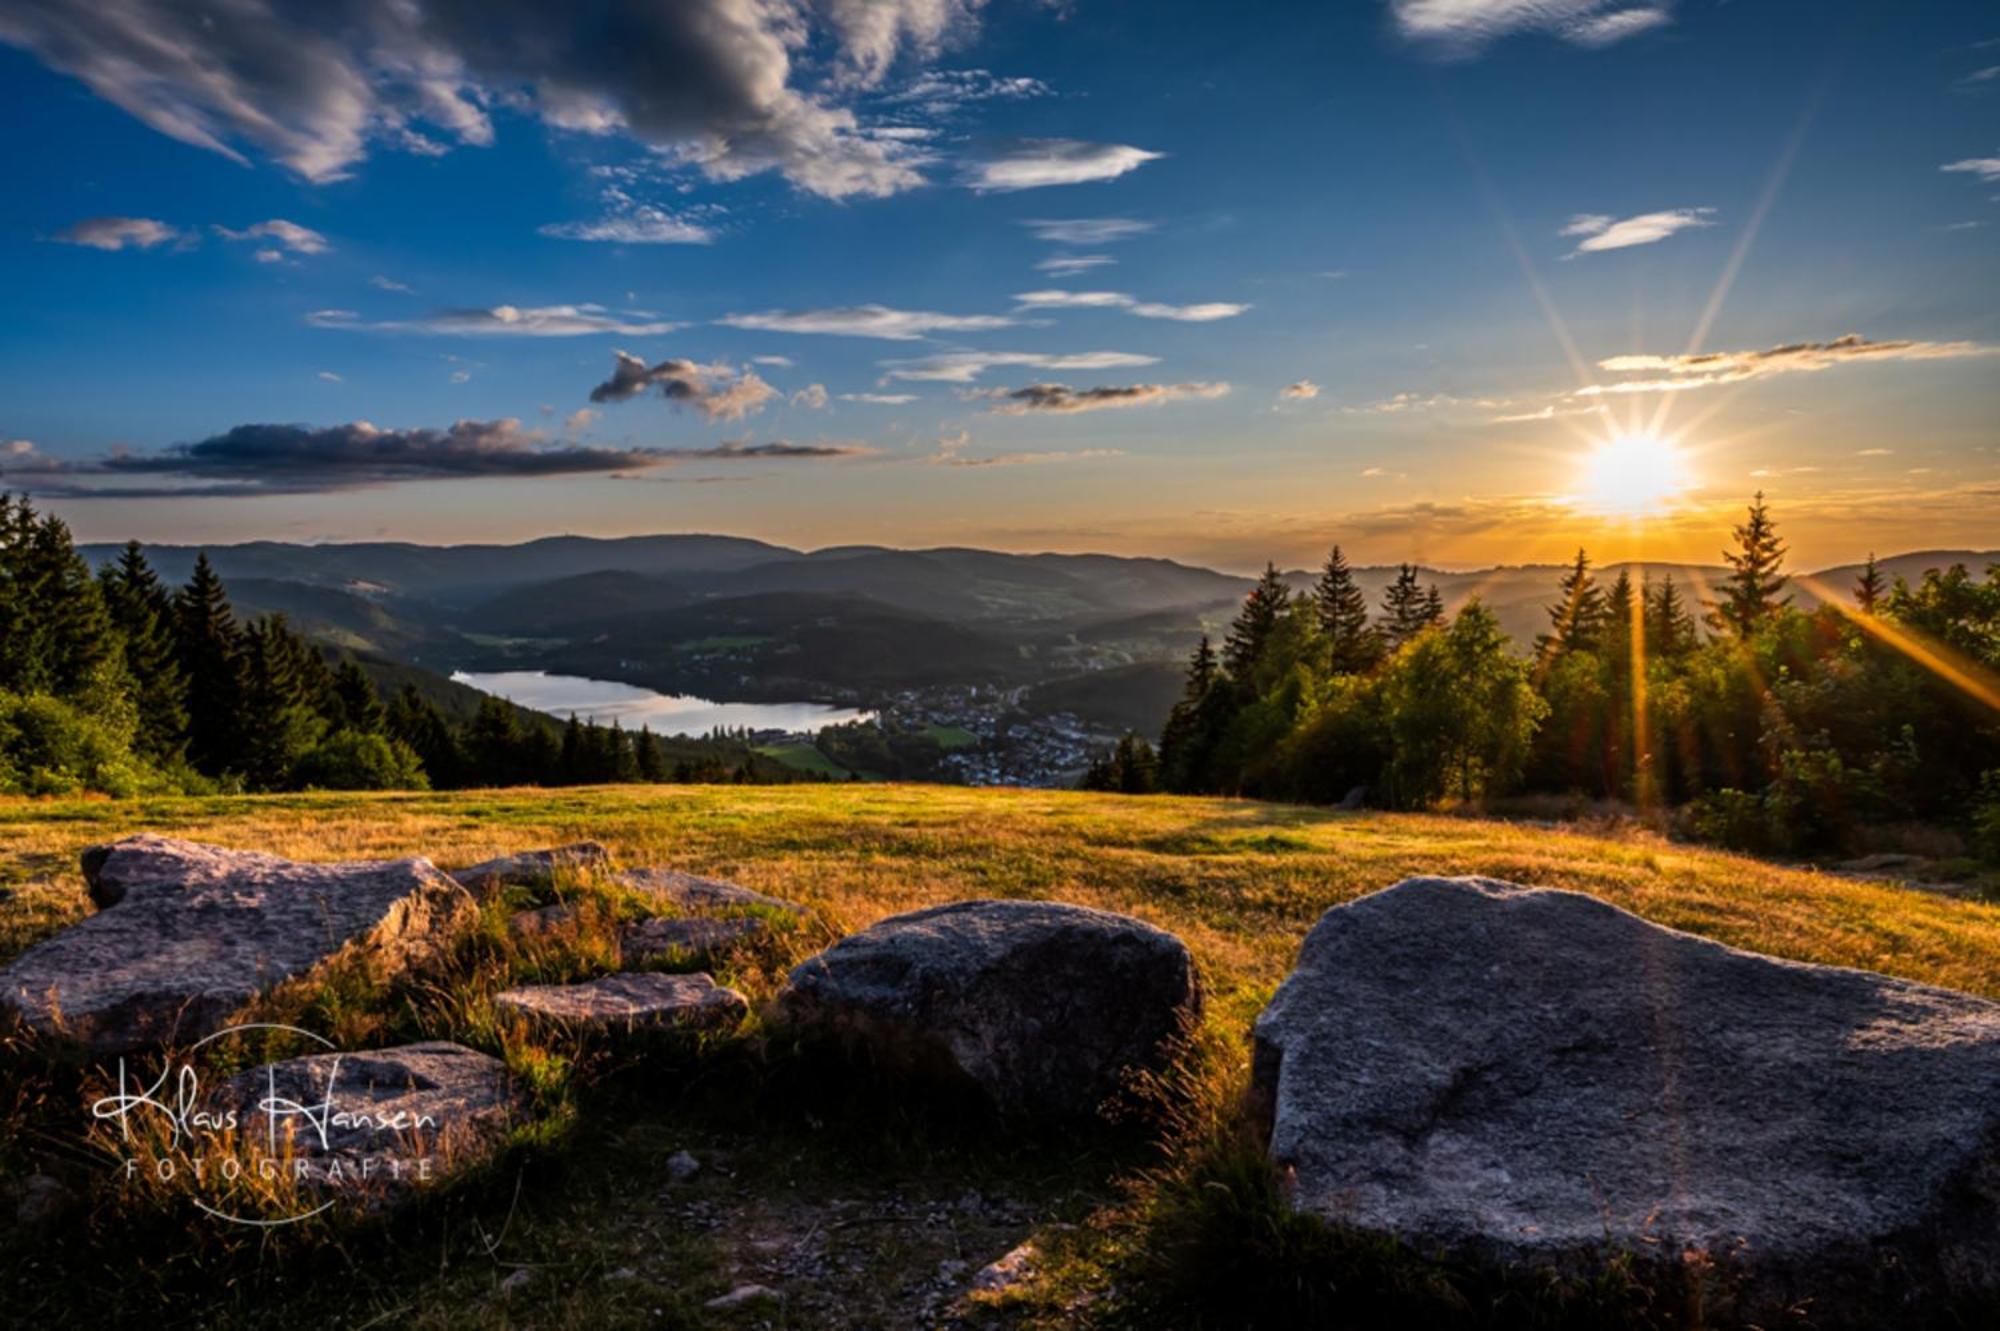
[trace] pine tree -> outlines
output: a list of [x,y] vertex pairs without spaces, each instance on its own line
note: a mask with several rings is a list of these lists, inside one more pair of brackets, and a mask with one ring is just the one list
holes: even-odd
[[1634,587],[1628,568],[1622,567],[1605,597],[1603,625],[1601,639],[1605,655],[1616,663],[1621,673],[1629,672],[1632,656],[1634,623],[1643,624],[1643,589]]
[[1220,733],[1218,721],[1228,690],[1221,688],[1220,666],[1209,637],[1204,633],[1189,662],[1182,696],[1172,709],[1162,731],[1157,762],[1160,785],[1178,793],[1197,793],[1208,789],[1212,774],[1209,769],[1214,745]]
[[1546,608],[1551,628],[1537,639],[1537,657],[1545,662],[1570,652],[1594,650],[1599,645],[1605,625],[1607,608],[1602,591],[1596,584],[1587,552],[1580,548],[1573,564],[1560,581],[1558,599]]
[[1692,651],[1696,645],[1696,627],[1692,616],[1678,590],[1672,575],[1667,573],[1658,590],[1646,600],[1645,637],[1649,653],[1659,659],[1673,661]]
[[1715,609],[1711,622],[1745,639],[1790,603],[1790,595],[1779,596],[1789,578],[1781,571],[1787,550],[1769,513],[1761,490],[1755,496],[1745,523],[1733,528],[1738,550],[1723,552],[1731,571],[1725,583],[1723,600]]
[[1871,551],[1868,555],[1866,565],[1855,586],[1855,596],[1860,609],[1865,614],[1873,614],[1887,590],[1887,579],[1878,567],[1875,554]]
[[573,711],[569,716],[562,735],[558,761],[561,782],[567,784],[582,784],[588,780],[583,725],[578,716]]
[[1433,583],[1428,585],[1420,608],[1424,627],[1443,624],[1446,618],[1444,602],[1437,584]]
[[522,778],[519,722],[513,705],[500,698],[489,695],[482,698],[477,711],[466,729],[464,745],[469,783],[483,785],[505,785],[517,783]]
[[369,733],[378,733],[386,729],[387,711],[366,671],[352,657],[344,660],[334,673],[332,688],[338,711],[336,722],[339,728]]
[[657,738],[650,730],[649,725],[642,723],[641,729],[634,738],[634,755],[637,780],[655,785],[665,778],[664,756]]
[[186,681],[175,652],[172,597],[147,561],[138,541],[129,541],[115,564],[105,566],[98,579],[108,611],[122,637],[125,666],[132,685],[137,714],[134,748],[141,756],[158,763],[172,764],[183,756],[187,739]]
[[1273,564],[1267,563],[1267,568],[1246,598],[1226,638],[1223,654],[1223,663],[1230,677],[1239,683],[1248,684],[1262,658],[1280,619],[1290,604],[1291,594]]
[[[46,693],[95,708],[121,704],[125,690],[120,649],[99,588],[86,562],[76,551],[66,524],[52,516],[38,516],[26,499],[0,502],[0,689],[24,693]],[[112,677],[104,672],[111,666],[121,666]]]
[[1314,602],[1318,620],[1327,644],[1329,668],[1336,674],[1366,673],[1379,661],[1380,644],[1369,621],[1369,611],[1365,596],[1356,582],[1339,546],[1334,545],[1314,590]]
[[326,726],[313,704],[308,658],[317,658],[317,653],[290,631],[281,615],[272,615],[253,621],[242,636],[241,771],[254,788],[269,790],[288,788],[300,758],[322,737]]
[[188,682],[186,696],[188,755],[198,770],[212,776],[240,769],[241,713],[243,694],[242,632],[236,623],[223,586],[204,553],[199,554],[190,580],[174,597],[176,653],[182,673]]
[[451,788],[463,784],[464,757],[457,734],[436,706],[423,697],[414,685],[406,684],[391,701],[386,710],[385,727],[388,734],[411,748],[418,756],[434,788]]
[[1442,616],[1441,600],[1426,592],[1419,581],[1416,566],[1404,564],[1399,566],[1398,575],[1384,593],[1379,636],[1390,652],[1394,652]]

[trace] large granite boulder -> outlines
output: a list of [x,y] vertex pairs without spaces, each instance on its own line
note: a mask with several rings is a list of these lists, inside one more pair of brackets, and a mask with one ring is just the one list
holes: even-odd
[[545,885],[560,872],[598,872],[608,870],[612,862],[610,851],[599,842],[585,841],[552,848],[524,851],[479,862],[454,871],[452,877],[468,889],[483,895],[508,887],[535,887]]
[[335,962],[357,962],[383,980],[429,964],[477,911],[466,891],[422,858],[388,862],[308,863],[144,834],[88,850],[83,857],[86,880],[101,910],[24,952],[0,972],[0,1010],[42,1033],[60,1034],[100,1053],[170,1042],[190,1043],[223,1027],[254,1000],[285,981],[313,977]]
[[1199,1011],[1200,991],[1191,955],[1177,937],[1135,919],[1066,903],[977,899],[895,916],[847,938],[795,967],[779,1000],[781,1016],[804,1027],[828,1029],[896,1061],[951,1070],[979,1087],[1004,1116],[1062,1119],[1088,1117],[1119,1089],[1129,1070],[1157,1066],[1177,1033]]
[[1415,879],[1328,911],[1305,939],[1297,967],[1256,1023],[1254,1083],[1270,1115],[1271,1153],[1301,1209],[1433,1252],[1497,1264],[1585,1270],[1608,1252],[1623,1251],[1673,1280],[1713,1271],[1710,1308],[1747,1319],[1809,1299],[1815,1325],[1895,1325],[1917,1300],[2000,1307],[2000,1004],[1860,971],[1782,962],[1656,926],[1589,896],[1478,879]]
[[621,972],[578,984],[522,986],[499,993],[492,1000],[498,1009],[525,1018],[529,1023],[594,1032],[660,1030],[694,1032],[733,1028],[748,1012],[747,1000],[738,991],[716,984],[707,973],[680,974]]
[[441,1182],[489,1159],[505,1142],[510,1129],[527,1118],[527,1102],[501,1060],[449,1042],[434,1041],[364,1052],[315,1054],[253,1068],[221,1084],[206,1107],[235,1112],[244,1149],[291,1163],[293,1176],[316,1192],[370,1206],[400,1201],[425,1185]]

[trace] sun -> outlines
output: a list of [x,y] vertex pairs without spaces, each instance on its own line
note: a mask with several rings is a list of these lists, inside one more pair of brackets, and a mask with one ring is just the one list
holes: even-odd
[[1626,433],[1602,441],[1583,459],[1580,491],[1577,497],[1579,506],[1604,516],[1636,518],[1662,514],[1693,484],[1686,459],[1673,441],[1645,433]]

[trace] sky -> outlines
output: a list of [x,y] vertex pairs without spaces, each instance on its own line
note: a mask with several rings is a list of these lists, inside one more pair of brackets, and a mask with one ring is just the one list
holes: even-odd
[[1715,559],[1751,493],[1763,489],[1804,568],[1903,550],[2000,544],[2000,19],[1986,0],[1897,5],[1790,0],[1357,0],[1224,6],[1169,0],[687,0],[554,6],[517,0],[0,0],[0,489],[28,493],[87,540],[511,541],[558,533],[730,532],[806,548],[854,543],[1157,554],[1229,569],[1315,563],[1336,540],[1353,560],[1457,567],[1562,560],[1583,544],[1599,559]]

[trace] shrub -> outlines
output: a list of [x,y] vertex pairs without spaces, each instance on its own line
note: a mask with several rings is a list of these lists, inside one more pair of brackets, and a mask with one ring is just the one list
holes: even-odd
[[416,753],[407,744],[373,733],[343,729],[319,742],[302,756],[295,767],[294,778],[301,786],[337,790],[428,789],[429,783]]
[[123,797],[171,788],[172,784],[135,757],[112,721],[46,694],[0,694],[0,791],[31,795],[71,795],[89,791]]

